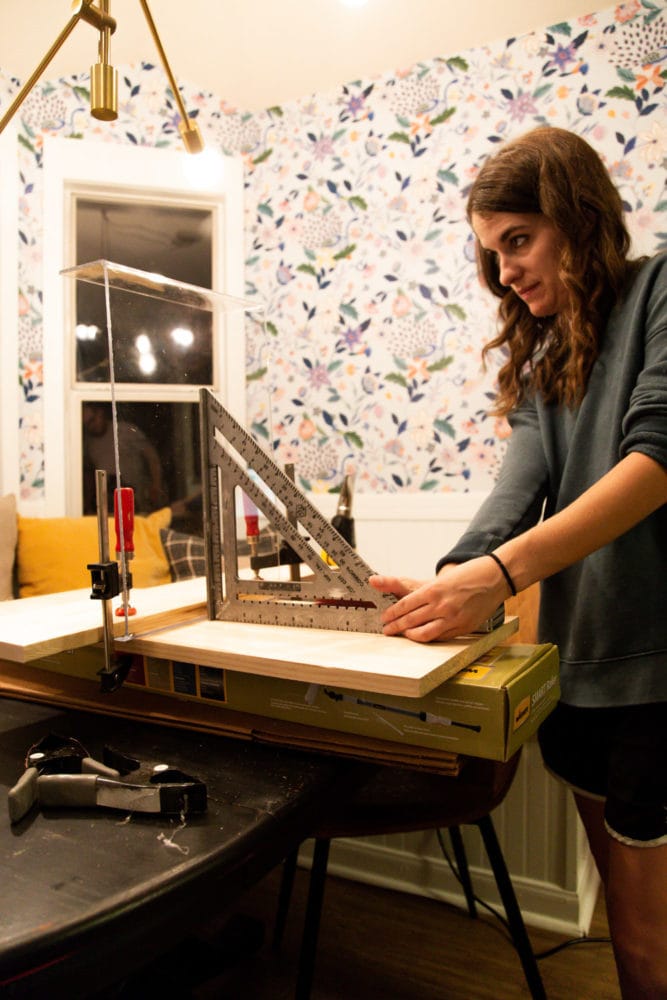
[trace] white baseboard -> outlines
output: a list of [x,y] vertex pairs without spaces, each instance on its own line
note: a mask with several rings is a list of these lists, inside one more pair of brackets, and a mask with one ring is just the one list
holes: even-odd
[[[327,873],[362,883],[442,901],[466,909],[465,899],[459,884],[445,859],[426,858],[381,844],[373,844],[369,839],[339,840],[332,842]],[[588,932],[597,894],[598,883],[592,877],[583,891],[568,891],[558,886],[522,876],[512,875],[512,882],[526,925],[573,937],[583,936]],[[475,895],[504,914],[492,870],[471,866],[470,870]],[[310,868],[313,841],[307,841],[299,852],[299,863]]]

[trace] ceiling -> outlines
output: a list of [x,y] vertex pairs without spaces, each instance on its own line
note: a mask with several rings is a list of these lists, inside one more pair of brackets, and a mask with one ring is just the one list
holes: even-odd
[[[475,4],[449,3],[444,0],[367,0],[363,6],[349,6],[348,0],[150,0],[150,8],[176,79],[217,94],[230,106],[252,111],[324,91],[356,79],[374,76],[438,56],[454,55],[463,50],[587,13],[592,7],[592,0],[539,0],[527,5],[524,0],[476,0]],[[70,19],[71,6],[68,0],[0,0],[0,70],[24,82]],[[138,0],[109,0],[109,9],[118,24],[111,42],[111,63],[120,66],[159,59]],[[89,72],[91,63],[97,61],[97,31],[85,23],[78,24],[43,75],[47,79]]]

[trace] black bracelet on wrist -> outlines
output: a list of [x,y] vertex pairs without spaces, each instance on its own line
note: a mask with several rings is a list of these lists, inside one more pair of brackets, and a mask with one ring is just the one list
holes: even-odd
[[511,576],[506,567],[498,555],[494,552],[490,552],[486,554],[493,559],[499,567],[510,589],[512,596],[516,596],[517,591]]

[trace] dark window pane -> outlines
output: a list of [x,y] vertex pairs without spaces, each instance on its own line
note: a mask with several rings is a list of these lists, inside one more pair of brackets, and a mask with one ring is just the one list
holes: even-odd
[[[197,535],[203,534],[198,404],[187,402],[118,402],[116,406],[118,451],[122,486],[132,487],[135,492],[135,510],[137,514],[146,514],[165,506],[172,506],[172,528]],[[114,436],[111,403],[85,400],[82,405],[82,452],[83,514],[94,514],[96,510],[95,471],[101,469],[107,473],[109,508],[113,510],[113,491],[117,485]]]
[[[158,274],[201,287],[210,288],[212,276],[212,219],[210,211],[183,207],[78,199],[76,205],[76,255],[78,264],[102,259]],[[212,316],[210,312],[187,308],[177,303],[112,289],[110,295],[114,373],[116,383],[180,385],[209,385],[213,384]],[[104,287],[78,282],[76,290],[76,378],[78,382],[105,383],[111,381]]]

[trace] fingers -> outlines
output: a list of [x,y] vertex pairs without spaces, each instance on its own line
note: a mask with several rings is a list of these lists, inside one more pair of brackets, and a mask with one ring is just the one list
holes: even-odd
[[383,633],[388,636],[402,635],[417,642],[430,642],[440,639],[445,640],[468,634],[491,616],[502,601],[505,584],[490,560],[481,557],[459,565],[450,565],[432,581],[420,582],[405,578],[372,576],[369,581],[373,587],[386,593],[391,593],[400,599],[382,612]]
[[[399,633],[404,637],[416,642],[425,643],[433,642],[437,640],[449,637],[445,622],[441,619],[432,619],[427,621],[422,625],[405,629]],[[386,628],[384,634],[388,634]]]
[[425,596],[428,587],[421,582],[406,578],[399,578],[374,574],[369,579],[370,586],[386,594],[392,594],[399,598],[397,603],[384,610],[381,617],[384,635],[407,635],[406,629],[411,629],[414,634],[409,636],[417,641],[427,642],[437,638],[445,623],[433,619],[433,615],[429,609],[429,603]]
[[403,614],[391,621],[384,621],[385,615],[383,615],[383,634],[387,636],[402,636],[417,642],[425,643],[441,640],[453,639],[470,631],[470,627],[461,621],[459,617],[453,615],[447,618],[437,615],[428,605],[424,605],[414,611]]
[[430,622],[438,621],[440,617],[437,612],[430,590],[424,586],[416,590],[410,591],[395,604],[384,610],[381,617],[384,627],[384,633],[388,635],[404,634],[406,629],[420,628]]
[[384,634],[388,636],[402,635],[415,641],[424,642],[454,638],[461,635],[467,634],[492,614],[498,605],[496,593],[489,593],[475,581],[472,586],[467,583],[461,572],[455,573],[453,569],[447,575],[411,589],[408,581],[395,580],[403,586],[392,591],[400,597],[397,602],[384,610],[381,617]]
[[368,581],[373,588],[385,594],[392,594],[399,598],[406,596],[420,586],[420,582],[409,579],[373,574]]
[[[462,630],[459,624],[458,617],[453,615],[445,617],[438,613],[431,604],[424,603],[412,610],[407,610],[390,620],[388,614],[383,615],[383,633],[388,636],[395,636],[400,635],[415,641],[424,643],[453,638],[461,634]],[[398,603],[402,606],[406,602],[402,601]]]

